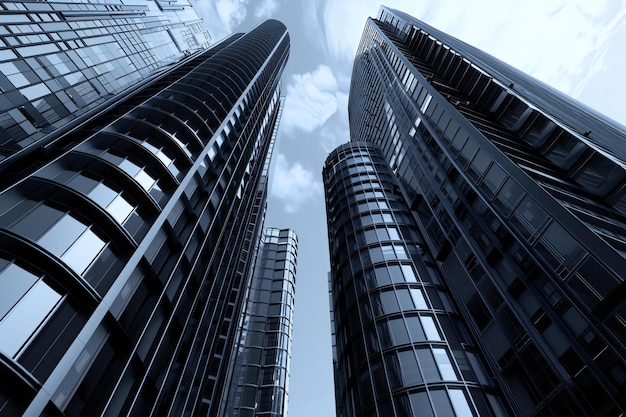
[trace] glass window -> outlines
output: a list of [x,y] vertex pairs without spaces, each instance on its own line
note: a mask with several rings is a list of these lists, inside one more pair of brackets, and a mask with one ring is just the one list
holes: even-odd
[[416,350],[417,356],[423,375],[425,381],[427,382],[436,381],[440,380],[440,376],[430,348],[422,348]]
[[407,255],[404,247],[399,245],[394,245],[395,254],[398,260],[399,259],[408,259],[408,257]]
[[0,349],[6,354],[11,357],[17,354],[21,348],[40,325],[52,311],[61,298],[61,295],[54,290],[41,279],[29,290],[19,302],[0,322]]
[[105,246],[105,242],[101,239],[92,231],[88,228],[80,237],[62,256],[62,260],[79,274],[82,274]]
[[489,197],[492,197],[505,180],[506,176],[505,172],[496,164],[492,164],[485,176],[481,184],[481,187]]
[[11,262],[5,269],[0,272],[0,321],[6,314],[33,285],[37,281],[38,277],[30,273]]
[[410,401],[413,408],[413,415],[423,417],[434,417],[434,416],[431,404],[429,400],[428,395],[424,390],[423,391],[410,394]]
[[395,255],[394,253],[393,246],[389,245],[384,245],[382,246],[382,250],[383,258],[386,260],[391,260],[395,259]]
[[445,348],[433,348],[434,357],[441,375],[444,380],[457,380],[458,378],[451,362],[450,361],[449,356]]
[[83,224],[68,214],[67,214],[56,223],[37,241],[41,246],[58,256],[62,255],[87,228],[87,226]]
[[157,181],[144,171],[140,170],[134,177],[144,189],[148,191],[156,182]]
[[458,389],[450,389],[448,392],[451,402],[457,417],[472,417],[473,415],[466,396],[462,390]]
[[433,407],[436,411],[438,416],[454,416],[454,412],[453,412],[449,398],[445,390],[440,389],[430,391],[431,398],[433,403]]
[[402,371],[402,380],[403,386],[408,387],[422,383],[422,380],[417,362],[413,350],[408,350],[406,351],[401,351],[397,352],[400,364]]
[[517,205],[522,199],[525,195],[524,191],[519,187],[515,181],[510,178],[508,178],[500,190],[496,195],[494,202],[497,207],[504,213],[502,214],[508,215]]
[[471,163],[470,168],[470,174],[476,179],[483,175],[483,174],[487,169],[491,161],[490,157],[483,151],[479,150],[474,158]]
[[391,331],[393,337],[394,345],[401,345],[409,343],[410,341],[403,319],[397,318],[398,319],[393,319],[389,321],[389,327]]
[[513,214],[513,221],[524,235],[526,238],[530,238],[541,225],[547,217],[545,211],[538,206],[535,201],[528,196],[526,196],[521,202]]
[[420,320],[423,328],[426,335],[427,340],[431,340],[436,341],[441,340],[441,337],[439,333],[433,317],[429,316],[420,316]]
[[380,293],[380,296],[383,308],[384,313],[387,314],[395,313],[400,311],[398,303],[394,291],[390,290],[391,291],[384,291]]
[[375,268],[375,272],[377,283],[378,286],[382,286],[391,284],[391,280],[388,272],[386,267],[377,267],[379,268]]
[[412,267],[409,265],[403,265],[405,264],[401,265],[401,266],[406,282],[413,283],[417,282],[416,276],[414,272]]
[[414,304],[416,309],[426,309],[429,307],[428,306],[424,297],[422,290],[418,288],[410,288],[410,293]]
[[89,199],[90,198],[102,207],[106,207],[115,198],[118,193],[102,183],[98,183],[88,194]]
[[554,248],[557,253],[562,259],[566,259],[573,254],[577,253],[581,249],[577,242],[565,229],[556,223],[553,222],[545,231],[542,236],[542,239]]
[[404,283],[405,281],[401,271],[401,269],[399,265],[390,265],[389,264],[388,269],[391,279],[393,283]]
[[399,288],[401,289],[396,289],[396,295],[397,295],[401,310],[404,311],[412,310],[414,307],[413,303],[412,298],[408,290],[403,288]]
[[120,194],[106,207],[107,212],[119,223],[122,224],[128,217],[132,212],[134,208],[131,204],[126,201]]
[[[41,204],[9,228],[14,232],[32,240],[38,240],[45,231],[49,229],[52,224],[62,217],[64,213],[43,204]],[[26,200],[14,209],[22,209],[23,205],[28,203],[35,204],[32,200]]]
[[474,156],[478,150],[478,146],[473,139],[469,139],[462,148],[460,153],[458,157],[459,160],[463,165],[469,161],[471,161]]
[[410,337],[412,342],[418,342],[425,341],[426,339],[425,335],[418,317],[414,316],[409,316],[405,318]]

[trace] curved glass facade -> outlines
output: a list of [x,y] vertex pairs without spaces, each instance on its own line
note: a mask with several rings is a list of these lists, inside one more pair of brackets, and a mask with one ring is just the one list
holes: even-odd
[[246,297],[246,312],[241,325],[241,335],[236,348],[238,352],[230,392],[228,416],[237,417],[287,417],[289,374],[290,370],[297,250],[297,236],[293,230],[269,228],[265,231],[250,288],[250,292]]
[[0,3],[0,138],[0,159],[13,154],[44,137],[53,130],[102,103],[108,99],[192,53],[208,47],[210,36],[188,0],[160,1],[129,1],[113,0],[104,2],[70,0],[49,2],[29,1],[4,1]]
[[0,416],[29,415],[216,415],[222,411],[221,394],[234,365],[233,349],[264,219],[268,167],[281,109],[279,81],[289,53],[289,37],[283,23],[268,20],[245,34],[237,34],[203,53],[185,59],[150,82],[126,92],[122,98],[90,116],[79,126],[52,133],[44,146],[0,162],[2,189],[0,196],[0,293],[4,294],[0,316]]
[[498,398],[498,391],[481,358],[422,238],[399,191],[399,185],[377,146],[363,142],[353,142],[336,148],[327,158],[323,172],[325,188],[331,259],[331,297],[335,352],[335,373],[338,416],[433,416],[438,415],[461,416],[507,416]]
[[378,143],[395,176],[428,247],[499,382],[515,415],[616,415],[625,410],[626,336],[626,212],[622,202],[626,185],[624,143],[626,136],[624,128],[492,57],[401,12],[383,7],[378,19],[369,19],[354,63],[349,105],[351,139]]

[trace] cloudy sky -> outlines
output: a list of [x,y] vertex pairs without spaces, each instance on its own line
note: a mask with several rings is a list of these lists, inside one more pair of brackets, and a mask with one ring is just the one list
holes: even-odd
[[[283,79],[283,90],[286,100],[279,136],[279,144],[273,159],[273,181],[266,226],[295,228],[299,236],[299,248],[294,335],[292,357],[289,417],[334,416],[327,275],[329,269],[321,171],[327,153],[348,139],[347,105],[352,62],[367,16],[377,16],[380,2],[371,0],[196,0],[196,9],[203,16],[215,41],[234,31],[247,31],[263,19],[276,17],[287,25],[291,38],[291,54]],[[388,0],[385,5],[401,10],[486,51],[572,96],[625,125],[626,108],[622,103],[626,90],[625,72],[626,58],[622,46],[626,44],[626,0]]]

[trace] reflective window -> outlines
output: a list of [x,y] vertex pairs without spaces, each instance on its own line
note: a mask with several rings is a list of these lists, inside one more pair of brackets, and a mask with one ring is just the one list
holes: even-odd
[[447,394],[445,390],[442,389],[430,391],[431,398],[433,403],[433,407],[436,411],[438,416],[454,416],[450,401]]
[[441,375],[444,380],[457,380],[458,378],[455,372],[447,352],[445,348],[433,348],[434,357]]
[[397,318],[398,319],[393,319],[389,321],[389,327],[391,331],[393,338],[393,342],[395,346],[406,344],[410,342],[410,340],[403,319]]
[[538,206],[532,198],[526,196],[521,202],[515,211],[513,216],[516,221],[514,221],[519,227],[524,236],[528,238],[534,234],[536,230],[538,230],[547,217],[545,211]]
[[11,264],[0,273],[0,313],[0,350],[8,356],[12,357],[16,355],[40,325],[49,315],[60,300],[62,296],[52,288],[39,277],[14,264]]
[[481,184],[482,189],[484,190],[489,197],[492,197],[505,180],[506,176],[505,172],[497,165],[493,164],[489,169],[486,174]]
[[105,246],[105,242],[89,229],[88,228],[80,237],[61,257],[64,262],[79,274],[82,274]]
[[413,282],[417,282],[416,276],[414,272],[412,267],[409,265],[401,265],[405,280],[410,283]]
[[521,188],[510,178],[508,178],[500,190],[496,195],[496,199],[494,201],[495,205],[500,208],[505,215],[507,215],[514,209],[524,196],[525,194]]
[[410,336],[412,342],[421,342],[426,340],[425,335],[418,317],[414,316],[407,316],[406,319],[407,328],[408,328]]
[[420,316],[420,320],[423,328],[426,335],[427,340],[435,340],[433,341],[441,340],[441,337],[434,321],[433,317],[429,316]]
[[426,309],[429,307],[428,306],[425,300],[422,290],[418,288],[410,288],[410,293],[414,304],[416,309]]
[[402,382],[405,387],[408,387],[422,383],[422,380],[418,365],[413,351],[409,350],[407,351],[401,351],[397,352],[402,372]]
[[450,389],[448,392],[451,402],[457,417],[472,417],[473,415],[465,393],[459,389]]
[[128,217],[135,208],[119,194],[106,208],[107,212],[119,223],[122,224]]
[[413,415],[423,417],[434,417],[434,416],[427,392],[422,391],[410,394],[410,398],[411,404],[413,408]]
[[71,216],[66,214],[45,233],[37,242],[43,247],[51,252],[55,255],[60,256],[66,251],[87,228],[88,227]]

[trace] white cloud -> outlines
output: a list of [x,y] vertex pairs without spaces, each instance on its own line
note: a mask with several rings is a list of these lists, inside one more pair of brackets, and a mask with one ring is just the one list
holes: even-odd
[[247,14],[247,6],[248,0],[219,0],[215,1],[199,0],[192,0],[193,7],[204,20],[208,28],[213,39],[218,40],[233,33],[235,27],[242,23]]
[[277,154],[276,165],[272,175],[271,195],[283,201],[284,205],[284,210],[289,213],[293,213],[299,210],[307,201],[315,198],[322,193],[322,187],[321,180],[317,180],[312,171],[305,169],[298,161],[290,166],[284,154]]
[[261,4],[256,7],[255,12],[255,17],[259,19],[262,18],[268,18],[272,16],[278,7],[279,2],[276,0],[263,0]]
[[[624,25],[626,13],[622,0],[547,0],[528,2],[521,2],[517,0],[481,1],[441,0],[437,1],[387,0],[385,5],[405,12],[437,28],[490,53],[510,64],[569,94],[577,95],[588,81],[606,67],[607,54],[606,43]],[[322,11],[312,18],[321,29],[328,60],[340,78],[338,67],[343,68],[343,72],[349,72],[368,16],[377,16],[379,8],[379,0],[316,0],[317,9]],[[309,36],[319,36],[319,32],[308,30]]]
[[337,110],[338,100],[338,89],[337,82],[331,69],[325,65],[319,65],[314,71],[303,74],[295,74],[287,88],[285,109],[281,121],[281,125],[285,132],[289,133],[299,129],[309,133],[323,125]]

